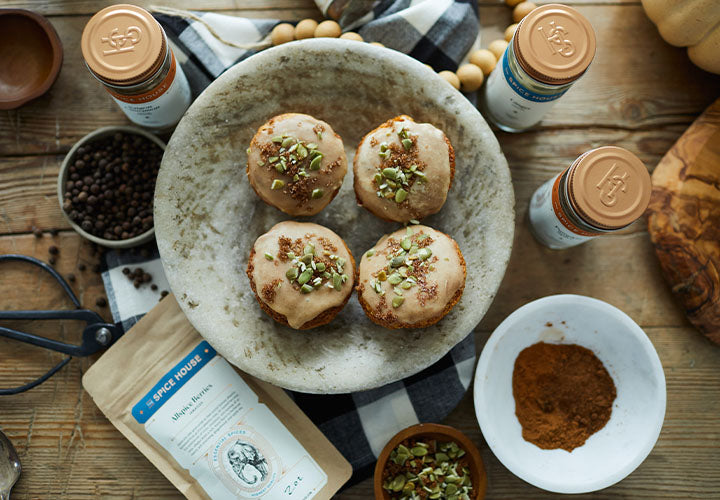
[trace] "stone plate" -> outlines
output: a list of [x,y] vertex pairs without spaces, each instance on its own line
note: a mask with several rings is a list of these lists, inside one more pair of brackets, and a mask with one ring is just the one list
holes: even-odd
[[[373,388],[407,377],[433,364],[472,331],[487,311],[504,274],[510,255],[514,230],[514,197],[507,163],[492,132],[474,106],[428,67],[399,52],[352,41],[333,39],[313,39],[289,43],[264,51],[232,67],[208,87],[185,114],[167,146],[157,182],[155,197],[155,222],[157,242],[170,286],[190,322],[227,360],[256,377],[289,389],[313,393],[343,393]],[[330,325],[302,332],[278,325],[260,309],[245,273],[249,251],[257,237],[288,216],[262,202],[251,189],[245,173],[246,149],[257,128],[272,116],[287,112],[307,113],[328,122],[343,138],[350,163],[362,135],[396,115],[407,114],[419,122],[430,122],[444,131],[456,150],[456,175],[446,204],[440,212],[422,222],[455,237],[466,259],[468,274],[464,295],[454,309],[436,325],[423,329],[396,331],[381,328],[366,318],[355,296]],[[338,195],[318,216],[301,219],[325,225],[345,239],[357,260],[384,234],[397,230],[399,225],[381,221],[355,204],[351,168]]]

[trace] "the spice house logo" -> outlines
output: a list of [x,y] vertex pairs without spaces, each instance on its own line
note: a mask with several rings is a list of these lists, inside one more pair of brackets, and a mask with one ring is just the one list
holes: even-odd
[[131,26],[126,29],[123,35],[117,27],[113,29],[108,36],[101,38],[102,43],[108,44],[112,49],[102,51],[104,55],[110,55],[133,51],[135,46],[141,39],[141,35],[142,33],[139,27]]
[[619,192],[625,193],[626,191],[627,181],[629,176],[628,172],[620,173],[617,163],[613,163],[611,167],[596,186],[596,187],[600,192],[600,200],[605,206],[612,207],[617,203],[618,199],[617,197]]
[[575,52],[574,44],[570,40],[563,38],[569,34],[566,28],[556,24],[555,21],[550,21],[548,30],[544,30],[542,26],[538,27],[538,31],[540,31],[548,45],[552,54],[559,54],[564,57],[571,57]]

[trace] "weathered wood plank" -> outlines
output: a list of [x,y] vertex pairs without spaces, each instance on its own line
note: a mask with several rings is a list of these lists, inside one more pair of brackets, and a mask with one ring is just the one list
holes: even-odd
[[[560,100],[543,122],[542,128],[586,128],[591,125],[613,128],[645,129],[666,124],[689,124],[716,96],[720,79],[693,67],[683,51],[666,45],[639,6],[610,6],[586,5],[578,8],[591,19],[600,40],[597,56],[587,75]],[[0,156],[64,152],[81,137],[97,127],[128,122],[125,117],[98,83],[89,75],[79,55],[79,39],[88,16],[52,18],[65,47],[65,59],[59,79],[48,94],[20,109],[0,112]],[[482,25],[487,28],[483,36],[483,44],[496,37],[509,22],[509,11],[504,7],[481,7]],[[312,14],[302,9],[286,11],[294,19]],[[256,17],[268,14],[264,11],[233,11],[231,12]],[[626,40],[633,40],[633,49],[628,51]]]
[[[111,426],[80,387],[80,379],[91,360],[79,360],[72,363],[52,382],[23,395],[0,399],[1,426],[17,446],[26,471],[14,491],[18,498],[78,498],[103,496],[117,498],[182,498],[142,455]],[[715,375],[720,364],[720,349],[710,349],[710,344],[689,327],[672,328],[646,328],[656,347],[668,378],[668,408],[664,427],[657,445],[646,461],[628,479],[598,494],[577,496],[580,498],[644,498],[661,499],[684,498],[710,498],[720,487],[716,466],[720,453],[714,444],[720,437],[720,382]],[[490,477],[488,498],[542,499],[556,497],[523,483],[503,467],[492,454],[482,438],[475,416],[470,392],[446,421],[469,435],[481,449]],[[336,496],[340,500],[371,499],[371,481],[367,480]],[[0,379],[21,361],[14,358],[0,364]],[[490,332],[479,330],[477,346],[479,350]]]
[[[274,18],[282,18],[282,11],[295,8],[314,9],[319,13],[313,0],[210,0],[200,4],[191,0],[179,0],[172,3],[174,8],[200,11],[257,10],[271,11]],[[47,16],[64,15],[90,15],[109,5],[116,3],[112,0],[103,0],[99,1],[89,0],[55,0],[39,3],[31,3],[21,0],[5,0],[4,6],[10,8],[23,8],[30,9]],[[562,3],[570,5],[596,5],[600,4],[611,5],[625,4],[630,5],[639,5],[639,0],[566,0]],[[504,5],[504,0],[479,0],[478,4],[483,7]],[[138,0],[133,4],[147,8],[159,4],[150,0]],[[553,3],[552,0],[536,1],[537,4]]]
[[[684,130],[684,125],[679,125],[644,131],[631,131],[600,128],[549,130],[519,134],[498,133],[498,138],[512,169],[518,207],[523,208],[535,187],[562,170],[584,151],[598,146],[613,144],[635,151],[651,170]],[[33,226],[47,229],[54,228],[70,228],[61,214],[56,194],[56,177],[63,158],[62,153],[36,156],[0,157],[0,234],[29,232]]]

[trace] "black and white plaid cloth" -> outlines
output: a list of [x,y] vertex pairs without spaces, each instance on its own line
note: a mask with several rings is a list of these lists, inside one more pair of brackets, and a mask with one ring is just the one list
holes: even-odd
[[[458,404],[469,387],[475,362],[475,347],[471,333],[438,362],[418,374],[374,390],[340,395],[316,395],[293,392],[289,393],[302,409],[352,464],[354,472],[351,484],[371,476],[377,456],[388,440],[401,429],[419,422],[439,422]],[[412,56],[438,70],[454,70],[476,42],[478,33],[477,2],[472,0],[354,0],[355,5],[367,5],[368,10],[360,12],[353,18],[346,16],[340,20],[346,30],[350,28],[360,33],[366,41],[376,41]],[[226,69],[256,52],[242,47],[265,40],[279,20],[247,19],[205,12],[185,12],[159,9],[153,14],[163,26],[196,96]],[[109,252],[105,254],[104,284],[114,320],[127,330],[157,303],[160,291],[169,289],[156,248],[152,245],[142,252]],[[136,289],[122,272],[124,267],[141,267],[152,276],[158,290],[145,286]],[[325,14],[333,0],[315,0]]]

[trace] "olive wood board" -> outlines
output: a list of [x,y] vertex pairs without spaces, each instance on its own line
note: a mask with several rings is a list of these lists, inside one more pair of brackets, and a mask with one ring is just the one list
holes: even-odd
[[673,293],[683,307],[690,322],[713,342],[720,344],[720,99],[718,99],[689,127],[657,165],[652,176],[653,190],[648,211],[649,215],[648,222],[649,232],[665,278],[671,287]]

